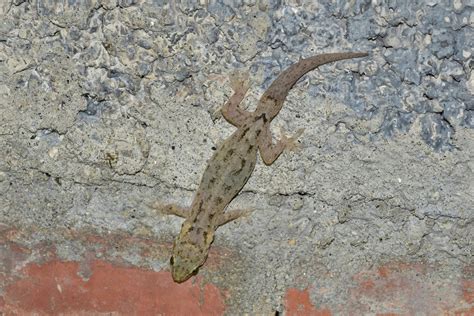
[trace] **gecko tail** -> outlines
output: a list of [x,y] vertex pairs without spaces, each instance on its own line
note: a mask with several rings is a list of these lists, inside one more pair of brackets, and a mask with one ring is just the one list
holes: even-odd
[[343,52],[341,53],[329,53],[318,55],[304,59],[303,59],[287,68],[274,80],[270,86],[262,96],[261,101],[269,98],[284,102],[288,93],[298,80],[307,73],[322,65],[340,60],[365,57],[369,55],[368,52]]

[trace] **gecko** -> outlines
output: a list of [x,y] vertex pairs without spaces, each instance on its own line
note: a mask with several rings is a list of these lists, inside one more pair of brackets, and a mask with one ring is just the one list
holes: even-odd
[[289,137],[282,132],[279,140],[273,144],[270,124],[279,112],[290,90],[302,76],[321,65],[339,60],[356,58],[369,56],[367,52],[346,52],[342,53],[330,53],[318,55],[301,60],[284,70],[271,84],[261,97],[254,112],[247,111],[239,107],[249,88],[248,83],[236,81],[232,84],[233,94],[220,110],[226,121],[235,126],[237,130],[219,145],[215,152],[208,162],[200,183],[190,207],[184,207],[174,204],[163,204],[156,202],[152,207],[166,214],[171,214],[184,218],[179,235],[175,239],[170,260],[172,279],[179,284],[197,273],[199,269],[205,262],[217,228],[249,213],[252,210],[244,209],[226,210],[227,206],[238,194],[251,176],[257,161],[258,151],[265,165],[270,165],[286,150],[294,150],[298,147],[297,140],[304,130],[300,128],[293,136]]

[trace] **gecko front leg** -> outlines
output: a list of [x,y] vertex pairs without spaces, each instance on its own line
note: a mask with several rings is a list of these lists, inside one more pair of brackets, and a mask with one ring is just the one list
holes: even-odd
[[217,223],[217,227],[219,227],[237,219],[248,215],[252,212],[253,212],[253,209],[233,209],[235,210],[230,210],[221,215]]
[[240,79],[235,79],[231,80],[232,89],[234,90],[234,94],[231,97],[222,108],[221,112],[224,118],[231,124],[237,127],[241,126],[253,115],[249,112],[244,110],[239,107],[240,104],[244,98],[249,88],[248,83],[248,75],[244,78]]
[[299,129],[292,137],[288,137],[284,135],[284,131],[281,132],[280,140],[274,145],[272,141],[272,136],[269,124],[265,124],[262,128],[262,131],[259,137],[258,142],[258,146],[262,159],[266,165],[271,165],[281,154],[285,150],[295,151],[298,147],[297,140],[299,136],[303,133],[304,129]]

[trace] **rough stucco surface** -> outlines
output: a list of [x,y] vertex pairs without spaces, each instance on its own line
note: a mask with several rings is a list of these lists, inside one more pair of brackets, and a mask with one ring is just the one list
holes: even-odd
[[[474,6],[467,1],[303,1],[204,1],[200,3],[173,1],[97,0],[64,2],[5,0],[0,2],[0,241],[0,311],[49,313],[72,312],[162,313],[197,312],[185,305],[197,297],[207,302],[195,307],[202,313],[264,313],[305,311],[315,314],[407,314],[474,313],[473,249],[474,231],[474,73],[472,69]],[[253,110],[260,95],[281,70],[302,57],[336,51],[369,51],[371,57],[334,63],[313,71],[296,85],[273,125],[276,136],[279,128],[291,132],[304,127],[300,152],[283,154],[270,168],[259,162],[252,177],[232,206],[256,209],[250,216],[220,228],[209,257],[198,277],[179,287],[169,280],[168,263],[172,242],[180,227],[181,219],[155,213],[146,206],[157,200],[189,205],[207,161],[221,140],[235,130],[216,112],[232,93],[230,77],[241,74],[250,74],[251,90],[242,106]],[[105,282],[110,289],[122,286],[150,296],[150,300],[130,299],[124,308],[122,293],[97,291]],[[67,286],[61,280],[79,284],[82,292],[66,296]],[[42,294],[58,300],[39,302],[24,298]],[[83,304],[64,304],[68,297],[73,301],[82,296]],[[135,276],[111,284],[112,276]],[[96,299],[110,304],[88,304]]]

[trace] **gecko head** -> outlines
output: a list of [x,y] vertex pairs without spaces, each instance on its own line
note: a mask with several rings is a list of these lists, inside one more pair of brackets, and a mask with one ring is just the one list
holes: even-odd
[[191,244],[180,244],[176,243],[174,248],[172,257],[170,258],[171,270],[172,276],[174,281],[180,283],[185,281],[192,276],[197,274],[200,268],[204,263],[207,257],[208,249],[201,249],[197,245]]
[[201,243],[195,244],[184,238],[179,235],[174,244],[173,253],[170,259],[171,273],[174,281],[180,283],[185,281],[198,273],[200,267],[203,265],[207,258],[210,245],[212,241],[208,243]]

